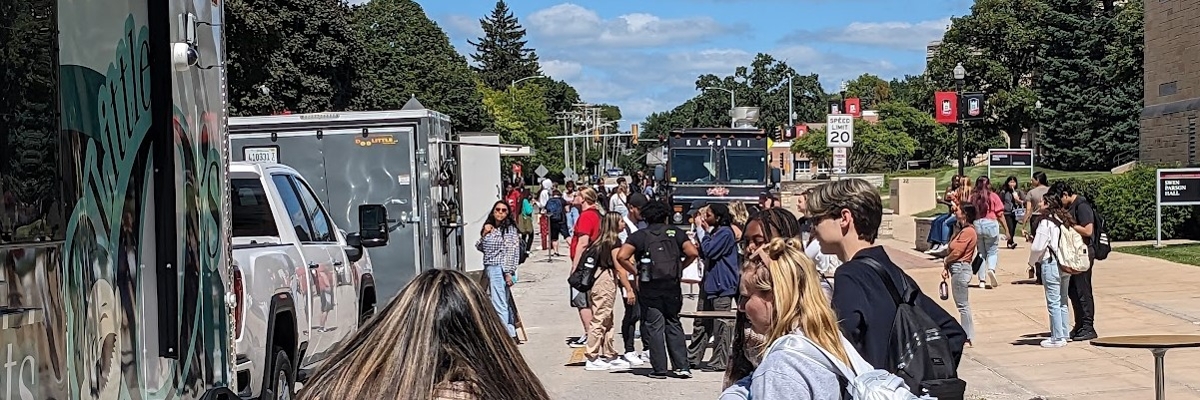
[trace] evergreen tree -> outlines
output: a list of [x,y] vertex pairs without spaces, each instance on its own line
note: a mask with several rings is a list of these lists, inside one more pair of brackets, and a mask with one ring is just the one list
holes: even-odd
[[1043,107],[1040,114],[1041,130],[1036,140],[1041,149],[1039,163],[1050,168],[1066,170],[1083,170],[1106,166],[1112,162],[1106,153],[1112,144],[1095,129],[1100,120],[1101,104],[1107,102],[1102,83],[1109,79],[1103,76],[1103,60],[1105,53],[1105,39],[1101,34],[1104,24],[1095,0],[1057,0],[1047,2],[1047,9],[1043,15],[1045,36],[1039,54],[1042,73],[1036,78]]
[[236,115],[257,115],[272,114],[287,110],[298,112],[340,111],[348,107],[354,96],[353,84],[355,71],[353,56],[358,53],[357,43],[353,38],[349,5],[340,0],[229,0],[226,4],[226,29],[229,37],[227,53],[230,111]]
[[1093,128],[1097,133],[1097,138],[1107,144],[1100,149],[1104,152],[1101,159],[1109,162],[1104,168],[1110,168],[1137,159],[1139,150],[1140,115],[1143,104],[1144,19],[1143,0],[1130,0],[1115,8],[1110,1],[1106,2],[1105,16],[1110,18],[1106,26],[1107,38],[1106,53],[1103,62],[1103,76],[1106,80],[1100,93],[1103,95],[1097,104],[1099,115]]
[[358,63],[361,78],[354,84],[361,94],[352,106],[360,110],[376,110],[399,109],[414,95],[428,108],[449,115],[457,131],[479,131],[491,126],[491,119],[483,105],[483,97],[478,91],[471,71],[464,57],[455,51],[445,33],[427,17],[421,6],[411,0],[374,0],[355,10],[354,31],[363,48]]
[[468,42],[477,49],[471,56],[478,66],[473,67],[479,74],[480,78],[487,87],[497,90],[506,90],[511,83],[522,78],[539,75],[541,71],[537,56],[533,49],[526,48],[526,32],[503,0],[499,0],[490,16],[479,20],[484,32],[484,37]]

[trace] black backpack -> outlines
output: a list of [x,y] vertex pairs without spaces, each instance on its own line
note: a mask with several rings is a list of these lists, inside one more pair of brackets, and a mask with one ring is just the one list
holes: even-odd
[[567,281],[570,286],[580,292],[586,292],[590,291],[596,281],[597,271],[600,265],[600,255],[599,246],[591,245],[583,252],[575,269],[568,277]]
[[1094,216],[1093,233],[1091,237],[1092,250],[1095,260],[1105,260],[1111,251],[1111,245],[1109,237],[1107,233],[1105,221],[1103,217],[1096,208],[1089,198],[1087,203],[1092,210]]
[[929,395],[941,400],[964,399],[966,382],[958,378],[950,343],[934,320],[915,304],[920,292],[913,289],[905,280],[902,292],[898,290],[893,279],[875,259],[862,258],[878,275],[898,305],[891,332],[892,338],[888,348],[887,364],[884,369],[895,374],[903,379],[915,395],[922,395],[927,391]]
[[667,226],[651,228],[647,229],[644,243],[645,247],[639,260],[639,279],[643,282],[657,282],[678,281],[682,276],[682,256],[678,236],[684,234],[675,228]]

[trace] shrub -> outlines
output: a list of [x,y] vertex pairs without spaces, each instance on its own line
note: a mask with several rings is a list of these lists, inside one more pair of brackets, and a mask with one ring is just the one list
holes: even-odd
[[[1150,240],[1155,238],[1155,212],[1156,170],[1151,167],[1141,167],[1105,180],[1104,184],[1097,188],[1094,196],[1090,196],[1098,209],[1106,219],[1109,236],[1114,241]],[[1163,207],[1162,212],[1162,233],[1164,238],[1178,238],[1180,234],[1185,233],[1185,227],[1193,221],[1193,207]]]

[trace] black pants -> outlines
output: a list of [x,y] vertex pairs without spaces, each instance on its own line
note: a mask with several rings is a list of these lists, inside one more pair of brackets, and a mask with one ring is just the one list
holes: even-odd
[[1095,307],[1093,297],[1092,274],[1093,269],[1089,268],[1087,271],[1076,275],[1072,275],[1069,281],[1068,296],[1071,303],[1074,316],[1074,326],[1071,332],[1077,335],[1095,333],[1094,326]]
[[[690,365],[698,366],[707,351],[710,337],[714,338],[715,345],[712,356],[708,364],[709,369],[724,370],[728,361],[732,344],[732,333],[728,321],[705,318],[695,318],[694,322],[693,331],[688,349],[688,357]],[[733,297],[721,297],[709,298],[705,293],[701,293],[701,297],[697,303],[697,311],[728,311],[732,309]]]
[[1014,213],[1005,213],[1004,216],[1005,217],[1008,229],[1007,235],[1008,237],[1008,243],[1009,247],[1015,247],[1016,243],[1017,221]]
[[641,310],[643,327],[642,336],[647,340],[653,372],[664,373],[668,371],[667,367],[668,353],[674,370],[690,370],[687,360],[687,348],[679,314],[682,308],[683,299],[681,290],[676,284],[676,289],[654,290],[643,290],[639,302]]
[[[635,345],[636,329],[637,325],[641,320],[641,314],[640,298],[639,302],[632,305],[626,304],[625,311],[621,324],[621,333],[624,344],[624,352],[628,353],[636,351]],[[641,336],[642,346],[643,350],[649,350],[648,339],[648,334],[644,331]],[[616,301],[624,301],[622,297]]]

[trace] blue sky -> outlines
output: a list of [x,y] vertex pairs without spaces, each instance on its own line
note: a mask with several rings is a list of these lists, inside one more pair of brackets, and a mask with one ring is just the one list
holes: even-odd
[[[971,0],[607,0],[511,0],[508,4],[528,32],[529,45],[538,52],[545,73],[574,85],[585,101],[619,105],[627,122],[638,122],[651,112],[669,110],[697,93],[693,84],[698,75],[711,72],[720,76],[731,74],[737,66],[747,65],[757,52],[766,52],[786,61],[801,73],[818,72],[825,90],[836,90],[839,81],[870,72],[887,78],[920,73],[924,67],[926,42],[940,38],[952,16],[968,14]],[[469,54],[474,50],[466,41],[482,35],[478,19],[491,13],[496,0],[416,0],[447,33],[460,53]]]

